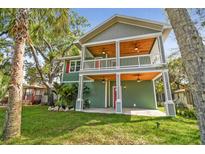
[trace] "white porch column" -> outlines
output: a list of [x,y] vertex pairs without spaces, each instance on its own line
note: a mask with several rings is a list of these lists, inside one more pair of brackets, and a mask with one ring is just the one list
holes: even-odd
[[[121,86],[121,75],[120,73],[116,73],[116,111],[114,112],[118,113],[122,113],[122,101]],[[120,68],[120,42],[118,41],[116,41],[116,67],[117,69]]]
[[[82,111],[83,109],[83,77],[84,79],[83,75],[79,75],[79,81],[78,90],[78,94],[76,102],[76,106],[75,110],[78,111]],[[84,68],[84,60],[85,50],[85,46],[82,46],[81,55],[81,61],[80,70],[83,70]]]
[[165,105],[166,114],[169,116],[176,116],[175,105],[173,102],[172,97],[170,85],[168,71],[166,70],[165,72],[164,70],[162,74],[163,78],[164,88],[165,98],[165,102],[164,107]]
[[160,51],[160,58],[162,63],[166,63],[165,52],[163,44],[162,36],[158,36],[157,38],[159,53]]
[[121,83],[121,75],[122,74],[118,73],[116,75],[116,113],[122,113],[122,98]]
[[109,107],[108,106],[108,81],[109,80],[105,79],[105,108]]
[[111,95],[110,97],[111,93],[110,87],[111,88],[110,80],[108,80],[108,107],[112,106],[111,105],[111,99],[110,101],[111,97]]
[[78,90],[78,94],[76,102],[76,111],[82,111],[83,109],[83,75],[79,75],[79,81]]
[[120,42],[118,41],[116,41],[115,45],[116,43],[116,67],[117,69],[120,68]]

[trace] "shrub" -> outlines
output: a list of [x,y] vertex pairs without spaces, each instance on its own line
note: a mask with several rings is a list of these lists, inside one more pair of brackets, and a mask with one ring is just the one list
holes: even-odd
[[[58,85],[60,84],[55,84],[55,87],[54,85],[57,94],[58,94],[59,97],[57,103],[56,101],[55,105],[64,107],[66,106],[75,108],[75,105],[78,93],[78,84],[64,84]],[[88,87],[85,84],[84,86],[83,93],[85,102],[84,104],[84,108],[85,108],[89,107],[89,103],[90,104],[88,99],[86,98],[88,93],[90,92]]]
[[185,108],[187,109],[177,109],[176,113],[177,111],[177,115],[179,115],[186,118],[191,118],[196,119],[197,118],[196,113],[194,109],[189,109]]

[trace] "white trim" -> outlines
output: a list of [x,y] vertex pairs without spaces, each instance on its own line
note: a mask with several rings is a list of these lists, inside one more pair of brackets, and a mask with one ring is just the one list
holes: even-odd
[[107,58],[97,57],[99,58],[95,57],[95,59],[90,59],[83,61],[86,62],[92,61],[105,60],[115,60],[117,58]]
[[152,79],[154,80],[154,81],[160,77],[161,75],[162,77],[162,73],[161,73]]
[[[79,81],[63,81],[60,83],[79,83]],[[94,82],[94,80],[85,80],[82,82]]]
[[154,38],[163,34],[161,32],[157,32],[155,33],[147,34],[135,36],[128,37],[124,37],[120,38],[107,40],[103,41],[98,41],[89,43],[85,43],[84,46],[90,47],[91,46],[98,45],[103,44],[101,45],[105,44],[110,43],[114,42],[113,43],[117,41],[123,42],[124,41],[133,40],[137,40],[149,38]]
[[81,55],[77,56],[72,56],[64,57],[56,59],[53,60],[55,61],[68,60],[70,60],[79,59],[80,61]]
[[125,18],[133,20],[138,20],[139,21],[148,23],[153,24],[159,25],[164,27],[165,26],[170,27],[171,29],[171,25],[170,24],[157,21],[155,21],[148,19],[139,18],[130,16],[122,15],[115,15],[118,17]]
[[[75,73],[80,71],[80,69],[77,71],[76,72],[77,62],[80,62],[80,66],[81,64],[81,60],[70,60],[69,63],[69,73]],[[75,63],[74,70],[75,71],[71,71],[71,63],[74,62]]]
[[152,80],[153,88],[154,95],[155,105],[156,109],[158,109],[157,102],[156,93],[155,80]]
[[[116,72],[122,74],[127,74],[140,73],[147,73],[151,72],[149,73],[157,72],[161,73],[165,70],[151,70],[147,71],[136,71],[122,72],[124,71],[120,72]],[[106,75],[111,74],[115,75],[117,73],[115,72],[105,72],[100,74],[98,73],[93,73],[87,74],[83,72],[83,73],[80,74],[87,75]]]
[[[164,72],[162,71],[167,70],[167,68],[163,68],[163,67],[161,63],[160,65],[155,65],[153,66],[152,64],[153,67],[149,66],[151,67],[146,67],[151,69],[152,70],[144,70],[146,71],[140,70],[141,71],[134,69],[136,70],[130,70],[133,68],[127,68],[111,69],[104,69],[108,72],[101,72],[102,70],[101,68],[101,71],[97,70],[94,72],[88,72],[87,70],[83,72],[84,71],[80,71],[79,73],[85,75],[93,75],[108,74],[112,74],[119,73],[123,74],[134,73],[140,73],[155,72]],[[154,67],[162,67],[161,69],[152,69]],[[140,67],[137,69],[141,69],[144,67]],[[88,70],[91,71],[93,70]],[[126,71],[129,70],[131,71]]]
[[93,81],[95,80],[90,77],[86,76],[84,77],[90,80],[94,80]]
[[64,75],[65,63],[65,59],[64,62],[62,69],[62,74],[61,81],[62,83]]

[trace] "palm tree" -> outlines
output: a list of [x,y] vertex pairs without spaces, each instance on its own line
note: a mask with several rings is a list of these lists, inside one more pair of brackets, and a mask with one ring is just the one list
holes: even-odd
[[193,95],[195,106],[196,106],[199,125],[201,136],[201,143],[205,145],[205,48],[203,44],[202,39],[199,34],[197,30],[188,13],[187,9],[174,9],[168,8],[166,9],[165,9],[168,15],[170,22],[172,26],[179,46],[183,62],[189,81],[189,83],[190,89]]
[[9,88],[9,97],[5,123],[3,133],[3,139],[6,140],[17,137],[19,137],[21,133],[21,123],[22,97],[22,92],[23,72],[23,61],[25,44],[28,36],[28,25],[29,9],[18,9],[17,11],[15,23],[13,29],[14,38],[15,42],[14,54],[13,55],[11,73],[11,80]]

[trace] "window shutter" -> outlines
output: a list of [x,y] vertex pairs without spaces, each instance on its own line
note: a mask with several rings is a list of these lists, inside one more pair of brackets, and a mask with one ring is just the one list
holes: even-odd
[[70,69],[70,63],[68,61],[66,64],[66,73],[69,73]]

